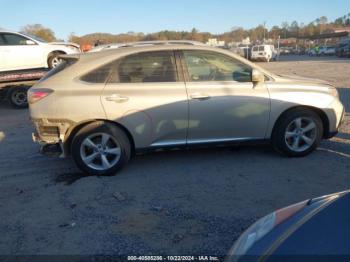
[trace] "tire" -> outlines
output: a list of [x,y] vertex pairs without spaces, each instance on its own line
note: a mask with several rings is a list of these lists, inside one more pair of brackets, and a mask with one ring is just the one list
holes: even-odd
[[28,89],[29,88],[21,86],[23,87],[13,87],[9,89],[7,97],[8,97],[8,100],[13,107],[17,109],[21,109],[28,108],[28,106],[27,93]]
[[51,69],[56,67],[61,63],[61,59],[58,58],[59,55],[63,55],[61,54],[63,53],[55,52],[51,54],[50,54],[48,58],[48,67]]
[[[86,174],[86,175],[105,176],[115,175],[122,167],[124,167],[129,160],[131,155],[131,147],[129,139],[123,130],[109,123],[101,122],[94,122],[94,123],[87,125],[77,132],[73,139],[71,146],[71,150],[73,158],[78,168]],[[107,135],[109,137],[106,143],[103,143],[103,137],[107,138]]]
[[[280,153],[290,157],[302,157],[307,155],[314,151],[319,145],[323,136],[323,126],[322,121],[316,113],[310,110],[304,109],[292,109],[284,114],[277,122],[275,125],[271,139],[273,148]],[[314,128],[309,128],[314,126]]]

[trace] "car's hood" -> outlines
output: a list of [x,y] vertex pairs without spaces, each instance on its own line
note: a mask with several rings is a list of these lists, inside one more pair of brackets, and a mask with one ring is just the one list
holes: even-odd
[[47,44],[54,45],[68,46],[72,46],[74,47],[79,48],[81,47],[77,44],[69,42],[51,42]]
[[328,82],[323,80],[310,78],[298,76],[284,75],[277,75],[279,81],[284,82],[291,82],[295,83],[296,82],[299,84],[307,84],[324,85],[330,86],[332,85]]

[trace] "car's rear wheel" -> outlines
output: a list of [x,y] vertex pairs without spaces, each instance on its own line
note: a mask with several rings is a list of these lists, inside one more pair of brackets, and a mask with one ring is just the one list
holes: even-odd
[[117,127],[111,124],[102,122],[96,122],[83,127],[75,136],[73,140],[71,149],[72,155],[78,167],[87,175],[113,175],[125,165],[130,160],[131,150],[130,141],[124,131]]
[[323,137],[323,125],[319,115],[312,111],[303,109],[296,109],[288,112],[276,123],[272,137],[272,143],[275,150],[288,156],[293,157],[300,157],[308,155],[318,147]]
[[27,94],[28,88],[22,86],[20,87],[13,87],[9,89],[8,98],[9,101],[11,105],[15,108],[21,109],[26,108],[28,107]]

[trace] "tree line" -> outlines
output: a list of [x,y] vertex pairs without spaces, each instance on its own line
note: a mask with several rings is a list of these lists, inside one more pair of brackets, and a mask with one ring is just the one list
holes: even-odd
[[[191,40],[205,42],[210,38],[216,38],[225,41],[226,43],[233,42],[239,42],[243,39],[249,37],[252,42],[254,42],[265,39],[271,39],[276,40],[279,36],[280,38],[303,37],[308,37],[325,33],[330,32],[335,28],[350,26],[350,13],[340,17],[330,22],[326,16],[322,16],[307,24],[301,23],[294,21],[290,23],[284,22],[279,26],[274,26],[268,30],[263,23],[251,29],[245,29],[242,27],[234,27],[228,32],[220,34],[213,34],[209,32],[201,32],[195,28],[190,31],[176,31],[166,30],[149,34],[130,32],[115,35],[107,33],[94,33],[81,36],[71,33],[68,37],[68,41],[80,44],[94,44],[98,41],[105,44],[112,43],[117,43],[154,40]],[[56,38],[54,31],[40,24],[33,24],[21,28],[21,31],[34,35],[50,42],[60,40]]]

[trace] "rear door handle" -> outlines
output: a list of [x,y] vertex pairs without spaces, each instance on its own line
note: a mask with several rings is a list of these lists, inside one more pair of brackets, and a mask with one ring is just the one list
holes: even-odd
[[194,93],[190,95],[191,99],[202,100],[207,100],[211,98],[209,95],[201,93]]
[[121,96],[117,94],[114,94],[105,98],[106,100],[107,101],[119,103],[121,103],[125,102],[129,100],[129,98],[125,96]]

